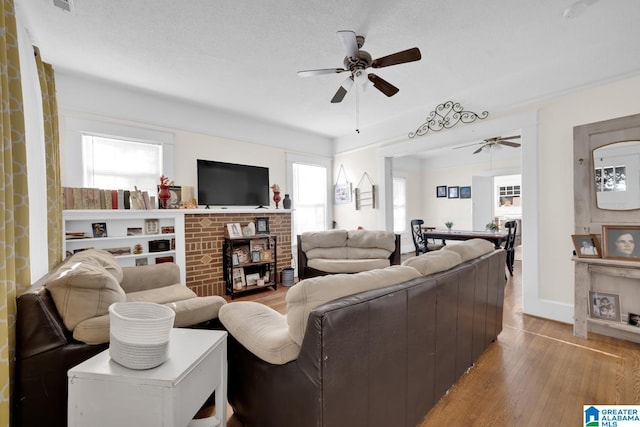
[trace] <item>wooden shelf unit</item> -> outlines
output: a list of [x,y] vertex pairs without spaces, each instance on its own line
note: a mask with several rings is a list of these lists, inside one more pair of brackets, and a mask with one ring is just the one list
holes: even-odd
[[[232,299],[241,294],[271,288],[277,291],[277,236],[266,234],[257,234],[252,236],[246,236],[235,238],[225,237],[223,245],[223,261],[225,288],[226,294],[231,296]],[[252,250],[257,244],[261,245],[261,253],[266,250],[271,252],[270,258],[257,261],[252,261]],[[247,276],[256,274],[264,280],[264,284],[260,285],[247,283]],[[234,262],[234,254],[248,247],[247,259],[243,259],[241,256],[236,259],[237,263]],[[244,283],[240,286],[236,285],[235,276],[236,273],[240,274]]]

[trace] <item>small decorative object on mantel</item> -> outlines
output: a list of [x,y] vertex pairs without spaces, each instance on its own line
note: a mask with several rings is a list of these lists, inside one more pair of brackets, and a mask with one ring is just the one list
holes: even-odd
[[452,227],[454,224],[454,223],[450,221],[446,221],[448,222],[445,222],[445,225],[449,232],[450,230],[451,232]]
[[281,201],[280,190],[278,184],[273,184],[271,187],[271,188],[273,192],[273,201],[275,202],[276,208],[277,210],[278,208],[279,202]]
[[226,226],[227,230],[226,231],[229,238],[238,238],[242,237],[242,232],[241,227],[239,223],[228,223]]
[[282,199],[283,208],[286,209],[291,209],[292,203],[292,201],[289,194],[285,194],[285,196],[283,200]]
[[[370,206],[374,209],[378,208],[377,207],[377,186],[373,182],[367,172],[364,173],[355,189],[355,206],[356,210],[360,210],[361,207],[366,206]],[[363,180],[366,177],[370,184],[370,188],[368,191],[364,191],[360,188]]]
[[[334,186],[334,204],[343,204],[351,202],[352,186],[351,182],[348,181],[343,165],[341,165],[339,171],[336,182]],[[344,178],[341,182],[341,175]]]
[[160,189],[158,193],[159,205],[160,209],[167,209],[168,205],[168,202],[171,197],[171,193],[169,187],[168,178],[161,174],[160,181],[160,186],[159,184]]
[[485,119],[489,114],[486,110],[481,113],[477,113],[469,111],[465,111],[461,105],[452,101],[448,101],[438,105],[434,110],[430,112],[425,122],[415,131],[408,134],[410,138],[427,134],[430,129],[433,132],[451,128],[461,122],[466,124],[471,123],[478,119]]

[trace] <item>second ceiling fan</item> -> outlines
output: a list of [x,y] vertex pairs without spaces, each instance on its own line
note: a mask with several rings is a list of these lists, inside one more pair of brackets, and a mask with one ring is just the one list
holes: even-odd
[[331,100],[332,103],[340,103],[356,81],[359,85],[370,81],[375,88],[379,90],[388,97],[395,95],[399,89],[377,75],[366,71],[369,68],[379,68],[421,60],[420,50],[416,47],[385,56],[374,60],[368,52],[361,50],[365,40],[364,36],[358,36],[352,31],[345,30],[336,32],[346,52],[343,62],[344,68],[333,68],[299,71],[298,76],[305,77],[346,72],[351,73],[343,82]]
[[458,147],[453,148],[458,149],[476,145],[480,144],[481,146],[472,153],[477,154],[484,150],[493,149],[502,145],[516,148],[521,146],[521,144],[509,140],[522,138],[520,135],[513,135],[515,136],[503,137],[499,136],[486,139],[480,142],[465,145]]

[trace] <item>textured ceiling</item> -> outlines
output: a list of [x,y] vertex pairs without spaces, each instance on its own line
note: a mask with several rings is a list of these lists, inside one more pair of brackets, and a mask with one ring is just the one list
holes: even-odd
[[[299,78],[297,70],[341,67],[344,53],[335,31],[348,29],[366,37],[364,48],[375,58],[412,47],[420,47],[423,60],[376,70],[377,74],[401,89],[390,99],[371,87],[359,96],[360,128],[386,122],[391,129],[401,116],[414,115],[417,126],[436,105],[451,99],[474,111],[486,110],[493,112],[598,83],[640,74],[640,0],[580,0],[587,10],[567,20],[562,13],[575,0],[398,0],[331,0],[223,1],[201,0],[176,1],[158,0],[73,0],[71,14],[53,6],[53,0],[15,0],[34,41],[40,48],[43,58],[59,70],[77,72],[128,85],[335,138],[355,133],[356,97],[352,90],[339,105],[329,103],[346,74]],[[398,136],[415,129],[397,129]]]

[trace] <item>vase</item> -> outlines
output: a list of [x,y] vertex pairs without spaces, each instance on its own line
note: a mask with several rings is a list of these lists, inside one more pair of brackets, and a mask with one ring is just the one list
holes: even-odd
[[168,186],[160,186],[160,190],[158,194],[159,203],[159,207],[162,209],[167,209],[167,203],[171,196],[171,194]]
[[278,209],[279,203],[281,200],[280,192],[278,191],[279,192],[274,191],[273,199],[274,203],[275,201],[276,209]]
[[291,209],[292,204],[292,200],[290,198],[289,194],[285,194],[285,196],[283,200],[282,199],[283,208],[286,209]]

